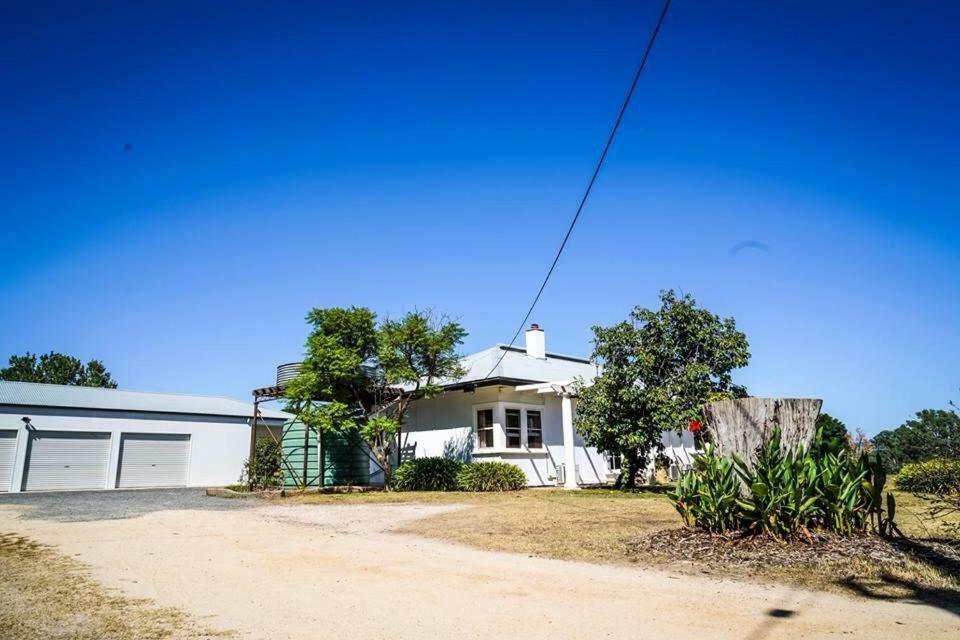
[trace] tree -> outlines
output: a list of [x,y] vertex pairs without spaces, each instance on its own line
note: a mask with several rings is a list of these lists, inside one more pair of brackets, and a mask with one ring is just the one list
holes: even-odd
[[733,318],[723,319],[698,306],[690,295],[679,297],[672,291],[661,291],[659,311],[636,307],[626,320],[610,327],[595,326],[592,361],[603,368],[591,385],[581,388],[577,408],[576,428],[589,444],[607,452],[620,453],[625,464],[618,485],[634,486],[636,475],[652,456],[660,457],[663,451],[662,436],[663,431],[681,431],[691,422],[699,419],[701,406],[708,401],[745,396],[745,388],[733,384],[731,371],[746,365],[750,356],[745,335],[737,329]]
[[386,320],[377,325],[375,314],[364,307],[313,309],[306,318],[313,327],[306,344],[306,353],[299,375],[286,386],[287,409],[311,429],[358,434],[382,469],[388,487],[392,473],[392,460],[401,428],[410,405],[414,400],[435,395],[440,389],[437,381],[464,376],[457,349],[467,334],[460,324],[428,311],[412,311],[396,321]]
[[885,463],[890,469],[897,469],[904,464],[936,458],[960,459],[960,414],[957,409],[952,410],[938,409],[927,409],[917,412],[915,418],[906,421],[896,429],[882,431],[874,439],[874,443]]
[[116,388],[118,384],[112,378],[102,361],[93,359],[88,362],[81,377],[81,386],[93,387]]
[[849,446],[849,433],[844,423],[831,415],[826,413],[820,413],[816,421],[816,430],[819,435],[819,439],[815,441],[814,448],[819,448],[821,453],[829,451],[838,452],[841,448]]
[[100,360],[90,360],[85,366],[75,357],[51,351],[52,352],[38,356],[29,352],[22,356],[14,355],[9,358],[9,365],[0,371],[0,380],[94,387],[116,388],[117,384]]
[[900,444],[898,436],[895,430],[885,430],[878,433],[873,439],[874,446],[878,456],[887,471],[892,472],[897,471],[904,463],[904,456]]

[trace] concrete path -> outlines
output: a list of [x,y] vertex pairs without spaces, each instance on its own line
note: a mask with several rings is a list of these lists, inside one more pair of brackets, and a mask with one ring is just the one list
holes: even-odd
[[417,505],[268,505],[252,507],[246,501],[231,509],[145,509],[132,517],[78,521],[49,512],[41,518],[28,500],[0,502],[0,531],[15,531],[52,545],[90,565],[96,578],[127,593],[188,611],[215,628],[237,631],[240,638],[272,639],[333,638],[547,638],[551,640],[597,638],[746,639],[777,638],[960,638],[960,616],[929,606],[856,599],[783,587],[770,587],[641,569],[568,562],[481,551],[388,531],[401,523],[457,507]]

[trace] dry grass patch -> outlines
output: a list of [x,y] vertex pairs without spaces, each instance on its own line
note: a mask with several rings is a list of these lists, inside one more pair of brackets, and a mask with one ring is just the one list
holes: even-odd
[[215,633],[200,627],[184,614],[174,609],[154,607],[147,601],[112,594],[98,583],[86,576],[82,564],[16,534],[0,533],[0,638],[7,640],[34,640],[40,638],[55,640],[138,640],[224,638],[231,634]]
[[640,533],[674,527],[681,523],[679,517],[663,495],[651,493],[629,493],[607,490],[585,490],[574,492],[546,489],[504,494],[461,494],[466,500],[452,498],[455,494],[427,494],[451,496],[450,502],[467,502],[471,508],[429,517],[409,524],[398,530],[485,549],[572,560],[614,562],[625,560],[626,540]]
[[280,501],[286,504],[403,504],[476,504],[488,502],[498,502],[523,493],[539,493],[539,490],[530,490],[522,492],[502,493],[444,492],[393,491],[378,491],[345,493],[289,492],[282,499],[279,494],[264,497],[263,499]]
[[897,509],[896,522],[905,535],[912,538],[951,538],[951,533],[944,525],[948,523],[960,523],[960,514],[955,514],[947,518],[932,520],[926,515],[930,505],[930,501],[924,498],[907,492],[893,491],[896,501]]

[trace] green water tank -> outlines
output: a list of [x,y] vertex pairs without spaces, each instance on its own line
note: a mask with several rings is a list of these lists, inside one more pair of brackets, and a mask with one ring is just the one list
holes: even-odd
[[[370,483],[370,459],[358,434],[350,433],[323,432],[319,439],[317,432],[311,429],[306,429],[302,423],[294,422],[286,428],[282,441],[282,446],[285,462],[282,466],[284,487],[289,489],[351,485],[366,485]],[[320,459],[318,455],[318,444],[322,460],[322,478]]]

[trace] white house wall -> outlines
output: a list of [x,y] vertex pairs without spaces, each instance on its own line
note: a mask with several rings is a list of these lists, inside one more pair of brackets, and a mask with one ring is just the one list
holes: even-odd
[[191,443],[188,479],[188,486],[220,486],[238,481],[249,452],[250,430],[246,419],[238,417],[200,416],[95,410],[80,410],[17,406],[0,406],[0,430],[14,429],[18,432],[17,447],[11,491],[20,491],[24,470],[28,432],[21,418],[27,416],[31,418],[31,426],[37,430],[95,432],[107,432],[111,434],[110,463],[105,490],[116,486],[121,433],[146,433],[189,434]]
[[[556,484],[556,467],[563,462],[563,445],[560,397],[532,392],[516,392],[510,387],[480,387],[473,393],[451,391],[431,399],[415,402],[404,425],[403,443],[408,451],[415,447],[415,457],[442,456],[480,461],[503,461],[517,465],[524,471],[531,486]],[[505,408],[530,408],[540,411],[544,447],[542,451],[506,448],[503,414]],[[594,448],[585,446],[582,438],[577,434],[575,453],[581,484],[595,484],[607,481],[606,459]],[[486,407],[494,408],[494,446],[491,450],[476,449],[474,433],[475,411]],[[522,419],[522,431],[526,432],[526,422]]]

